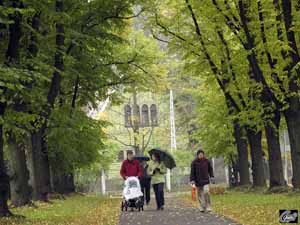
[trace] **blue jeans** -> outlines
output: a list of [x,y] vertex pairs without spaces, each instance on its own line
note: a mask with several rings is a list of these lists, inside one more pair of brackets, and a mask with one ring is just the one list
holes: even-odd
[[162,208],[160,207],[164,206],[164,183],[160,183],[156,184],[153,184],[153,187],[155,195],[156,200],[157,208]]
[[150,201],[150,195],[151,183],[151,179],[141,179],[141,189],[144,195],[144,201],[146,201],[147,205]]

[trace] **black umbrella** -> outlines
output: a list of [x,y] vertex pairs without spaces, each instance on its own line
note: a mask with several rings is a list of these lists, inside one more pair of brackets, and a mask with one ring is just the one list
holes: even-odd
[[134,157],[135,160],[142,161],[148,161],[151,159],[149,157],[145,156],[138,156]]
[[159,154],[160,156],[161,161],[163,161],[166,167],[170,169],[172,169],[176,167],[176,164],[174,159],[172,155],[169,153],[160,149],[151,149],[149,152],[150,156],[151,155],[155,153]]

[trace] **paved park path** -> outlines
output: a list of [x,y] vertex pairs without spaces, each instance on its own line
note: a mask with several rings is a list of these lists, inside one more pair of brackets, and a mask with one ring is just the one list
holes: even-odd
[[173,197],[167,197],[164,211],[157,211],[152,197],[152,202],[150,206],[145,206],[143,213],[135,210],[136,211],[131,212],[130,210],[126,212],[122,212],[120,218],[120,225],[239,225],[231,220],[215,214],[213,212],[209,213],[202,213],[196,208],[188,204],[181,200],[177,199]]

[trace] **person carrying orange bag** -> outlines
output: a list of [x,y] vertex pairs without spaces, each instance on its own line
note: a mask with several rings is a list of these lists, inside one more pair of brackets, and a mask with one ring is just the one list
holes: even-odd
[[192,162],[191,166],[190,181],[193,188],[197,188],[198,195],[198,199],[200,204],[199,208],[201,212],[204,212],[205,210],[209,212],[211,211],[211,204],[209,190],[209,186],[210,180],[214,177],[213,170],[213,169],[209,160],[205,158],[203,150],[198,150],[196,159]]

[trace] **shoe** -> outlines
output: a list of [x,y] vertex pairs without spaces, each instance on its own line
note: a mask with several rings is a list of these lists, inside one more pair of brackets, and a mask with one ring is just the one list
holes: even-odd
[[164,209],[163,205],[160,209],[161,210],[163,211]]
[[157,207],[158,212],[161,208],[159,207]]
[[210,206],[209,205],[206,209],[207,212],[211,212],[212,210]]
[[199,206],[200,213],[201,212],[205,212],[204,208],[201,206]]

